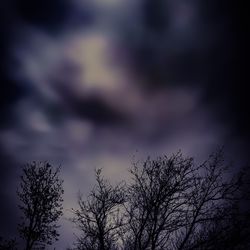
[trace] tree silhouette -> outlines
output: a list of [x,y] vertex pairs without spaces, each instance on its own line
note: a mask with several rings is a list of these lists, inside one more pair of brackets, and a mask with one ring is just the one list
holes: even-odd
[[63,181],[59,177],[60,167],[53,169],[52,165],[46,162],[34,162],[27,164],[23,167],[23,173],[21,176],[20,188],[16,191],[22,204],[18,205],[23,214],[22,221],[19,225],[19,231],[20,235],[25,241],[26,246],[25,247],[26,250],[35,249],[44,249],[46,244],[52,245],[53,240],[57,240],[59,235],[57,231],[58,226],[57,222],[62,214],[62,199],[63,189],[62,185]]
[[203,250],[225,250],[223,249],[232,250],[241,250],[250,249],[249,234],[250,236],[250,216],[249,212],[241,212],[238,205],[236,201],[231,207],[225,209],[226,214],[225,212],[222,217],[219,213],[218,219],[203,224],[200,231],[196,234],[188,244],[182,249]]
[[130,171],[132,175],[132,182],[127,189],[127,201],[124,206],[125,206],[127,221],[125,240],[127,249],[166,249],[172,237],[173,233],[186,223],[185,213],[187,204],[189,197],[189,190],[191,189],[195,170],[192,159],[183,159],[179,153],[170,158],[165,157],[152,160],[149,158],[139,167],[139,162],[135,163],[133,167]]
[[76,243],[77,249],[96,249],[156,250],[160,249],[179,250],[199,250],[246,249],[250,248],[248,236],[250,230],[248,209],[242,209],[242,201],[248,197],[243,193],[246,174],[243,170],[236,174],[232,174],[223,157],[223,152],[219,150],[200,165],[195,164],[193,158],[184,158],[180,152],[169,157],[165,156],[153,160],[149,158],[142,162],[134,162],[130,172],[132,178],[123,187],[119,186],[112,187],[108,182],[100,176],[100,170],[96,174],[97,184],[85,201],[79,198],[80,210],[74,210],[75,216],[74,221],[80,228],[82,235]]
[[124,196],[122,191],[122,187],[118,185],[114,187],[106,180],[105,181],[101,175],[101,169],[96,170],[96,185],[91,192],[86,201],[82,199],[82,197],[80,194],[78,199],[79,209],[77,210],[72,210],[75,216],[73,222],[78,226],[81,231],[82,235],[78,239],[76,243],[76,249],[83,250],[101,250],[116,249],[117,245],[118,233],[120,232],[116,231],[122,226],[122,221],[120,207],[124,200]]
[[210,156],[208,160],[203,163],[195,174],[192,181],[192,185],[188,195],[188,201],[186,204],[185,218],[186,222],[184,226],[179,229],[175,234],[177,239],[174,243],[174,248],[180,250],[185,249],[231,249],[226,247],[227,248],[222,247],[225,243],[229,244],[232,249],[238,249],[238,246],[243,244],[243,240],[238,239],[236,243],[232,241],[232,231],[243,217],[245,220],[248,216],[247,213],[242,213],[239,208],[240,204],[240,201],[247,197],[242,194],[243,183],[245,176],[245,172],[240,172],[236,175],[229,174],[229,167],[225,164],[222,151],[218,151],[217,153]]

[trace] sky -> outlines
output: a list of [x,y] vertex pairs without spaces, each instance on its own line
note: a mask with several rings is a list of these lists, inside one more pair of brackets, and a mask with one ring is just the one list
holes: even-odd
[[0,169],[0,235],[7,236],[15,235],[20,215],[17,206],[16,190],[22,165],[33,160],[48,161],[57,166],[61,164],[65,190],[64,201],[64,215],[61,221],[59,248],[73,242],[75,229],[67,219],[71,217],[70,208],[77,206],[77,193],[80,189],[86,195],[94,184],[94,168],[103,168],[103,174],[113,182],[118,182],[129,177],[128,170],[134,157],[139,159],[148,156],[168,155],[177,152],[180,148],[185,156],[194,156],[197,162],[205,160],[208,155],[219,147],[224,146],[226,157],[234,162],[235,170],[248,162],[249,132],[249,113],[246,64],[248,26],[246,8],[237,1],[215,0],[54,0],[35,1],[27,0],[2,0],[0,6],[0,29],[1,79]]

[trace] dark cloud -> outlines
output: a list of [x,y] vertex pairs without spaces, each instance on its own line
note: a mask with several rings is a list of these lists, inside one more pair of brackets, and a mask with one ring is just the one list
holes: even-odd
[[93,123],[99,126],[105,125],[112,126],[116,126],[120,124],[120,125],[126,122],[127,119],[125,114],[124,114],[118,110],[117,110],[113,107],[105,103],[105,101],[97,97],[88,97],[80,99],[77,99],[75,96],[63,95],[64,101],[66,101],[66,107],[68,111],[77,117],[81,119],[88,120]]
[[169,15],[167,6],[166,5],[166,1],[159,0],[153,1],[147,0],[142,3],[142,20],[146,27],[146,29],[153,33],[161,33],[168,28],[168,19]]
[[104,99],[97,95],[85,96],[78,96],[72,88],[70,81],[74,78],[73,75],[77,74],[77,70],[68,65],[67,69],[64,66],[63,78],[63,82],[53,82],[52,85],[56,93],[60,95],[61,101],[61,109],[63,109],[70,114],[72,114],[80,119],[84,119],[88,120],[98,126],[106,125],[111,126],[118,126],[128,122],[128,118],[127,118],[125,113],[124,113],[116,107],[107,103]]
[[230,124],[233,132],[242,135],[249,134],[249,122],[245,118],[247,113],[249,113],[247,86],[246,60],[247,44],[247,16],[244,10],[246,6],[241,5],[232,1],[224,1],[174,1],[144,1],[142,11],[142,18],[138,20],[138,29],[131,29],[127,31],[128,37],[125,36],[124,44],[128,49],[131,56],[131,61],[135,72],[144,78],[143,84],[151,89],[156,89],[168,86],[175,85],[199,88],[203,89],[204,104],[216,107],[214,111],[218,118],[221,118],[222,122]]
[[17,86],[16,83],[7,78],[5,74],[2,74],[1,79],[1,85],[0,104],[0,109],[2,122],[1,122],[0,126],[6,126],[6,124],[8,124],[12,121],[13,121],[10,114],[11,114],[12,108],[19,99],[21,94],[22,94],[22,89]]
[[1,35],[0,40],[0,55],[1,59],[0,66],[0,82],[1,86],[0,97],[0,107],[1,115],[2,119],[1,126],[3,126],[3,124],[8,118],[12,104],[19,98],[19,89],[17,86],[16,82],[12,81],[7,75],[6,72],[8,69],[7,64],[9,52],[9,42],[13,28],[13,21],[10,12],[9,7],[4,1],[1,5],[0,16],[0,31]]
[[122,123],[126,120],[123,114],[111,107],[110,107],[98,98],[88,98],[90,99],[82,100],[72,100],[72,108],[74,113],[75,111],[77,115],[86,119],[88,119],[93,122],[99,125],[104,124],[115,125],[118,123]]
[[68,16],[70,12],[70,5],[68,1],[60,0],[51,1],[47,0],[43,1],[19,0],[12,0],[12,9],[18,16],[21,20],[27,22],[31,24],[47,30],[55,30],[62,26],[62,24],[67,20],[65,20]]
[[248,46],[247,43],[247,27],[245,7],[242,3],[236,3],[232,1],[213,1],[213,4],[208,1],[202,5],[207,22],[211,28],[218,29],[217,41],[209,51],[207,51],[207,66],[209,74],[207,80],[205,81],[207,89],[206,94],[207,98],[214,100],[217,104],[216,106],[221,108],[218,115],[223,117],[227,123],[231,123],[235,133],[241,134],[249,134],[248,128],[250,124],[245,118],[245,116],[249,111],[249,106],[246,101],[248,95],[246,91],[247,87],[247,83],[246,62]]

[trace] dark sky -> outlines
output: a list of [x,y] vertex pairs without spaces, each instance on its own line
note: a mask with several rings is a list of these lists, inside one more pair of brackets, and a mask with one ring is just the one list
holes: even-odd
[[1,99],[0,152],[1,165],[0,180],[0,235],[10,235],[15,234],[18,212],[15,192],[21,165],[32,160],[47,160],[56,165],[62,164],[63,168],[62,173],[65,180],[65,215],[62,221],[61,238],[59,244],[64,245],[73,238],[71,225],[66,219],[71,216],[67,210],[76,204],[77,191],[81,189],[84,193],[88,192],[94,180],[93,171],[94,167],[103,167],[105,175],[114,181],[126,178],[132,155],[140,156],[170,154],[181,149],[185,155],[195,156],[199,160],[204,160],[216,147],[225,146],[226,157],[236,162],[235,168],[248,161],[249,133],[249,99],[246,61],[248,45],[247,34],[249,30],[247,19],[247,8],[238,1],[214,0],[97,0],[45,0],[41,1],[21,0],[2,0],[0,9]]

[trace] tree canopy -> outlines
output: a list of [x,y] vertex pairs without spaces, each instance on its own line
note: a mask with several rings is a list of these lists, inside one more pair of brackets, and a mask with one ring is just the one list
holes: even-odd
[[229,168],[225,163],[221,150],[212,155],[203,163],[199,165],[195,164],[194,159],[189,157],[184,157],[180,152],[169,157],[165,156],[154,159],[148,158],[144,161],[135,162],[130,170],[131,180],[121,186],[112,186],[101,177],[101,172],[97,173],[97,185],[86,199],[79,198],[79,210],[73,210],[75,216],[73,220],[79,227],[81,235],[75,245],[76,249],[82,250],[89,249],[111,249],[144,250],[149,249],[153,250],[160,249],[178,250],[233,249],[246,249],[250,246],[247,237],[249,230],[249,213],[241,208],[241,201],[247,197],[243,192],[245,173],[240,171],[237,175],[230,173]]
[[23,214],[22,221],[19,225],[20,236],[25,240],[26,250],[40,248],[44,248],[46,244],[52,245],[53,240],[57,240],[59,235],[57,229],[58,227],[57,222],[62,214],[62,195],[64,191],[62,185],[63,181],[59,178],[60,167],[53,169],[52,165],[46,162],[33,162],[26,164],[23,168],[23,173],[20,178],[21,178],[20,186],[17,193],[21,203],[19,206]]

